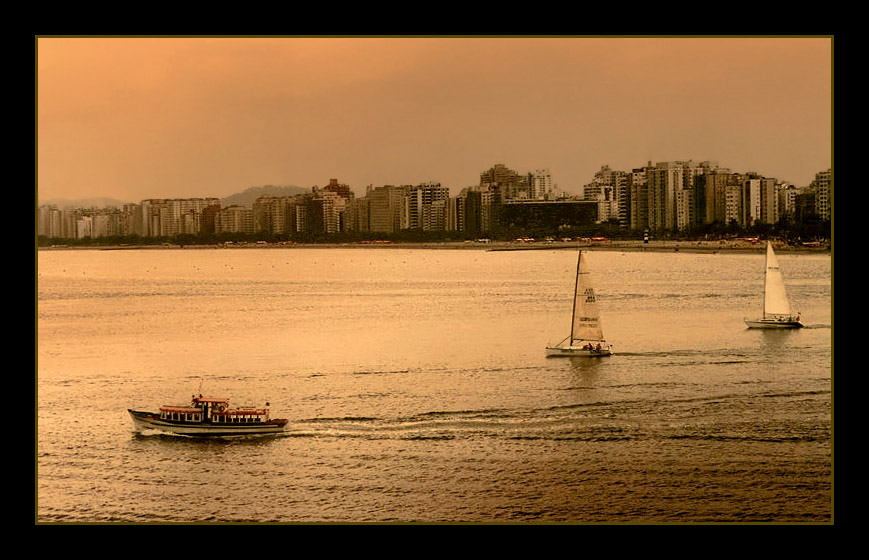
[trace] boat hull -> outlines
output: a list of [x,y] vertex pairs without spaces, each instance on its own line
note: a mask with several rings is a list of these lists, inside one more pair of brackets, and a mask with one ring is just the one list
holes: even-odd
[[585,349],[581,347],[571,347],[546,347],[546,357],[603,357],[613,355],[610,347],[602,347],[600,351],[595,349],[591,350]]
[[156,430],[169,433],[192,436],[218,436],[275,434],[284,431],[288,421],[284,419],[272,419],[263,423],[251,424],[232,424],[177,422],[162,420],[158,414],[128,409],[130,416],[137,431]]
[[805,327],[802,323],[796,320],[756,319],[745,319],[745,322],[748,328],[767,329],[796,329]]

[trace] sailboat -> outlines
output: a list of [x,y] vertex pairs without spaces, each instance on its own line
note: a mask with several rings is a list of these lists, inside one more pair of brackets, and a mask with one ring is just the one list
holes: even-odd
[[576,274],[570,335],[554,346],[546,346],[546,356],[587,356],[592,357],[612,355],[612,346],[607,343],[603,336],[595,294],[588,269],[587,260],[583,255],[583,251],[579,251]]
[[763,310],[762,317],[757,319],[745,319],[745,323],[751,328],[771,328],[775,329],[790,328],[799,328],[803,327],[798,313],[794,313],[787,295],[781,270],[771,242],[767,241],[767,246],[764,287]]

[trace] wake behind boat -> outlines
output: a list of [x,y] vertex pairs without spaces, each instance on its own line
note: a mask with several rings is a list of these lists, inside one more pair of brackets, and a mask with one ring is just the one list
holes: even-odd
[[587,258],[583,256],[583,251],[579,251],[578,256],[570,335],[554,346],[546,346],[546,356],[550,357],[565,356],[563,357],[582,356],[594,357],[603,356],[608,356],[612,354],[612,346],[607,343],[603,335],[595,294],[587,264]]
[[794,312],[788,298],[781,270],[771,242],[768,241],[766,254],[763,307],[762,315],[760,318],[744,320],[749,328],[782,329],[800,328],[804,326],[800,321],[799,313]]
[[165,405],[160,407],[159,412],[151,412],[128,410],[137,431],[154,430],[184,435],[201,436],[252,435],[280,433],[288,423],[288,419],[270,419],[268,408],[248,407],[230,407],[228,398],[206,398],[194,395],[190,405]]

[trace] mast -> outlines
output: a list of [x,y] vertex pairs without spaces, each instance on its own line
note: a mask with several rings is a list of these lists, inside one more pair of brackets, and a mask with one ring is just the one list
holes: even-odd
[[570,341],[570,345],[573,345],[574,338],[573,338],[575,318],[579,279],[579,275],[581,255],[582,251],[580,250],[578,254],[577,262],[577,266],[575,280],[575,288],[572,308],[571,317]]
[[762,312],[762,316],[765,320],[766,316],[766,311],[767,287],[769,276],[769,254],[771,245],[768,240],[766,255],[765,256],[764,279],[764,291]]

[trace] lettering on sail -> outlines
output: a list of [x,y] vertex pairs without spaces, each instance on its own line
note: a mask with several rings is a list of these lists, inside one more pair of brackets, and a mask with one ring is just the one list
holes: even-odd
[[582,291],[586,298],[585,302],[588,303],[594,303],[596,300],[593,288],[586,288]]

